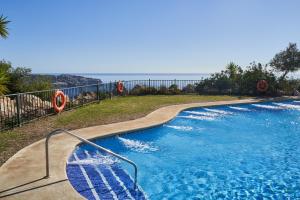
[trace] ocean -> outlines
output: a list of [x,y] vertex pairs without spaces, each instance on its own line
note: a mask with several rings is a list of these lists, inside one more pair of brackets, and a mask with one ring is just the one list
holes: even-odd
[[149,80],[147,79],[156,80],[200,80],[210,76],[210,74],[200,73],[169,73],[171,74],[163,73],[77,73],[72,75],[77,75],[85,77],[101,79],[104,83],[112,81],[116,81],[120,80],[124,81],[131,80]]
[[[107,83],[122,80],[120,81],[137,80],[150,80],[148,79],[155,80],[201,80],[210,76],[212,74],[208,73],[62,73],[64,74],[76,75],[91,78],[101,79],[102,83]],[[300,78],[300,74],[298,73],[289,73],[287,78],[291,80],[292,79],[298,79]],[[46,74],[53,75],[60,75],[61,73],[48,73]],[[278,77],[282,74],[279,73],[275,73]]]

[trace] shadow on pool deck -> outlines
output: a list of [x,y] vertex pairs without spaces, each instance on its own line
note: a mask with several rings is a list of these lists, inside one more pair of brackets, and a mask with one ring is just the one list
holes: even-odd
[[[41,184],[31,188],[28,188],[19,190],[18,189],[31,184],[36,183],[40,181],[45,180],[45,177],[37,179],[17,186],[1,191],[0,190],[0,198],[2,198],[15,195],[18,194],[33,190],[49,186],[51,185],[60,183],[68,180],[69,179],[65,179],[52,182],[44,184]],[[1,194],[9,192],[9,191],[14,191],[13,192],[6,194],[2,196]],[[17,190],[18,191],[15,191],[13,190]]]

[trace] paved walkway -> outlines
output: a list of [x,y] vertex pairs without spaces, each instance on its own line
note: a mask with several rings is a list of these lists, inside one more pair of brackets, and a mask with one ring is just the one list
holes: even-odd
[[[45,173],[45,140],[39,141],[19,151],[5,163],[0,169],[0,199],[24,199],[37,200],[44,199],[83,199],[73,188],[69,182],[66,173],[66,161],[79,141],[64,134],[60,134],[52,137],[50,141],[50,178],[44,179]],[[178,114],[181,110],[193,107],[247,103],[253,103],[261,100],[255,99],[246,99],[242,100],[226,101],[196,103],[176,105],[169,106],[158,109],[144,117],[134,120],[106,125],[95,126],[71,131],[87,139],[98,137],[108,136],[118,134],[129,131],[157,125],[164,123],[168,121]]]

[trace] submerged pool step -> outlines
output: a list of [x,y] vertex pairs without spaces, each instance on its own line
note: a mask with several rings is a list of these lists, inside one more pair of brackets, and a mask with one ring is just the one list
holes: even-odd
[[145,195],[142,191],[138,186],[134,190],[134,182],[127,172],[120,167],[118,163],[108,164],[99,164],[101,163],[92,164],[88,162],[82,162],[85,160],[94,159],[88,152],[78,151],[72,155],[69,160],[70,161],[67,166],[67,172],[69,179],[74,188],[83,196],[88,199],[120,199],[124,199],[141,200],[146,199]]

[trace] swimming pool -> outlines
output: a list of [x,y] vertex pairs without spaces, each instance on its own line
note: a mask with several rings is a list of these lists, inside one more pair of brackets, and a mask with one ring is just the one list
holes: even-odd
[[173,119],[167,123],[159,126],[116,136],[93,140],[98,144],[124,156],[134,161],[138,167],[138,183],[140,188],[136,191],[132,190],[132,167],[110,156],[98,151],[87,145],[81,145],[75,149],[68,161],[67,168],[67,174],[72,185],[80,194],[89,199],[186,199],[231,199],[235,198],[242,199],[261,199],[265,198],[282,199],[300,199],[300,101],[285,101],[283,102],[275,102],[239,105],[218,106],[203,108],[193,108],[181,112]]

